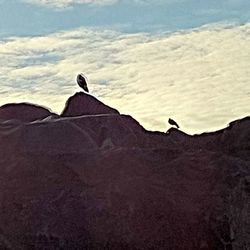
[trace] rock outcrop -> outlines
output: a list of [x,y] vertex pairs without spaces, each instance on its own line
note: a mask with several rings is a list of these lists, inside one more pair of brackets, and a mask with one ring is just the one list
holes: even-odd
[[[192,136],[173,128],[167,133],[147,131],[134,119],[103,104],[89,94],[79,93],[69,99],[61,117],[53,116],[47,120],[41,113],[26,119],[18,105],[9,114],[5,109],[5,116],[0,117],[0,249],[48,249],[81,250],[85,249],[128,250],[167,250],[225,249],[235,250],[250,249],[250,118],[235,121],[221,131]],[[20,120],[18,122],[7,121],[10,119]]]
[[116,110],[106,105],[98,100],[94,97],[83,92],[78,92],[73,96],[69,98],[61,115],[61,116],[66,117],[78,116],[85,115],[89,115],[108,114],[118,114],[120,113]]
[[55,115],[56,114],[52,113],[47,109],[43,107],[36,105],[28,103],[14,103],[10,104],[7,104],[0,107],[0,120],[18,120],[24,122],[30,122],[46,118],[46,117]]

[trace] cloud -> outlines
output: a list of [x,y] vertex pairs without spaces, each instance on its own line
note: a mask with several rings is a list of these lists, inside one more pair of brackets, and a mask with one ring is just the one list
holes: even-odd
[[125,34],[109,30],[88,29],[84,28],[68,31],[55,33],[48,36],[34,37],[14,37],[0,41],[0,80],[1,84],[0,99],[0,104],[13,101],[27,101],[45,105],[60,113],[68,96],[79,90],[75,82],[76,73],[84,72],[90,80],[89,88],[91,93],[107,104],[118,109],[123,113],[130,114],[148,129],[166,131],[169,127],[167,121],[169,117],[175,119],[184,131],[191,133],[207,131],[225,127],[229,121],[250,114],[249,98],[250,94],[250,58],[250,23],[241,26],[220,24],[203,27],[183,32],[155,35],[145,33],[131,34]]
[[76,5],[84,4],[99,5],[108,5],[113,4],[119,0],[20,0],[22,1],[31,4],[33,4],[46,7],[55,8],[60,8],[58,9],[67,8]]
[[100,5],[98,6],[107,5],[111,5],[123,1],[129,3],[144,4],[148,5],[149,4],[159,5],[164,4],[169,4],[188,1],[186,0],[20,0],[20,1],[36,5],[45,7],[58,9],[62,9],[74,6],[75,5],[89,4],[90,5]]

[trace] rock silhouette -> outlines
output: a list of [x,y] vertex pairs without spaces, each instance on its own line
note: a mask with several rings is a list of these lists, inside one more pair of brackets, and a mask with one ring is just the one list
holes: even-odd
[[78,93],[69,98],[61,116],[51,116],[50,112],[31,105],[29,109],[29,116],[22,114],[22,104],[13,106],[11,110],[5,107],[0,107],[0,249],[61,249],[66,250],[77,249],[110,249],[114,250],[127,249],[160,250],[173,249],[180,250],[207,249],[250,249],[250,117],[232,122],[227,128],[216,132],[192,136],[178,130],[171,130],[168,134],[146,131],[132,116],[122,115],[116,110],[107,106],[94,97],[84,93]]
[[67,100],[65,107],[61,115],[61,116],[65,117],[70,116],[93,115],[104,114],[118,114],[120,113],[116,110],[104,104],[100,101],[98,100],[94,97],[90,95],[88,95],[82,92],[78,92]]
[[24,122],[31,122],[39,119],[43,119],[49,116],[52,116],[56,114],[52,113],[47,109],[43,107],[36,105],[28,103],[22,103],[16,104],[18,103],[13,103],[11,104],[7,104],[0,107],[0,119],[3,120],[18,120]]

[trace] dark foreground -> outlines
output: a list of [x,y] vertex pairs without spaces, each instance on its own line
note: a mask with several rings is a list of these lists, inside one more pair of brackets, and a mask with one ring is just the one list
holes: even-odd
[[230,123],[229,127],[217,132],[191,136],[172,128],[169,133],[149,132],[130,116],[120,115],[118,111],[107,106],[87,94],[79,93],[69,99],[62,114],[58,116],[43,108],[28,104],[10,105],[0,107],[0,250],[24,250],[28,249],[69,250],[110,250],[201,250],[250,250],[250,117]]

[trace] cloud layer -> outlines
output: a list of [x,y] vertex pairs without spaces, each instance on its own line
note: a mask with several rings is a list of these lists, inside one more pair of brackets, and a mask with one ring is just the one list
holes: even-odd
[[[129,4],[133,3],[145,5],[161,5],[176,4],[180,4],[185,3],[187,10],[195,9],[203,6],[203,12],[207,14],[211,11],[214,12],[223,11],[224,7],[228,10],[228,6],[233,11],[235,11],[243,6],[247,7],[250,5],[244,0],[221,0],[219,6],[217,1],[211,0],[211,3],[198,3],[194,0],[17,0],[19,1],[40,6],[58,9],[68,8],[77,5],[82,5],[86,4],[95,5],[110,5],[116,3],[124,3]],[[214,9],[210,9],[212,5]],[[8,0],[1,0],[6,1]]]
[[104,5],[108,5],[113,4],[119,0],[21,0],[24,2],[41,6],[49,7],[53,8],[57,8],[61,9],[62,8],[66,8],[75,5],[85,4]]
[[[89,4],[92,5],[111,5],[120,2],[122,2],[122,0],[19,0],[26,3],[27,3],[45,7],[52,8],[61,9],[71,7],[75,5]],[[152,4],[157,5],[166,4],[170,4],[178,2],[184,2],[188,0],[125,0],[124,2],[130,3],[143,4]]]
[[123,113],[130,114],[148,129],[166,131],[169,127],[167,121],[170,116],[180,124],[182,130],[192,133],[214,130],[225,126],[231,120],[250,114],[249,100],[250,96],[250,32],[250,23],[241,26],[229,25],[214,25],[178,33],[157,35],[147,34],[125,34],[108,30],[88,29],[83,28],[75,30],[55,33],[45,37],[15,37],[0,41],[0,80],[1,84],[0,97],[0,104],[13,101],[27,101],[42,104],[50,107],[60,113],[68,96],[78,89],[75,83],[75,77],[77,73],[84,72],[90,80],[89,88],[92,94],[96,96],[109,105],[118,109]]

